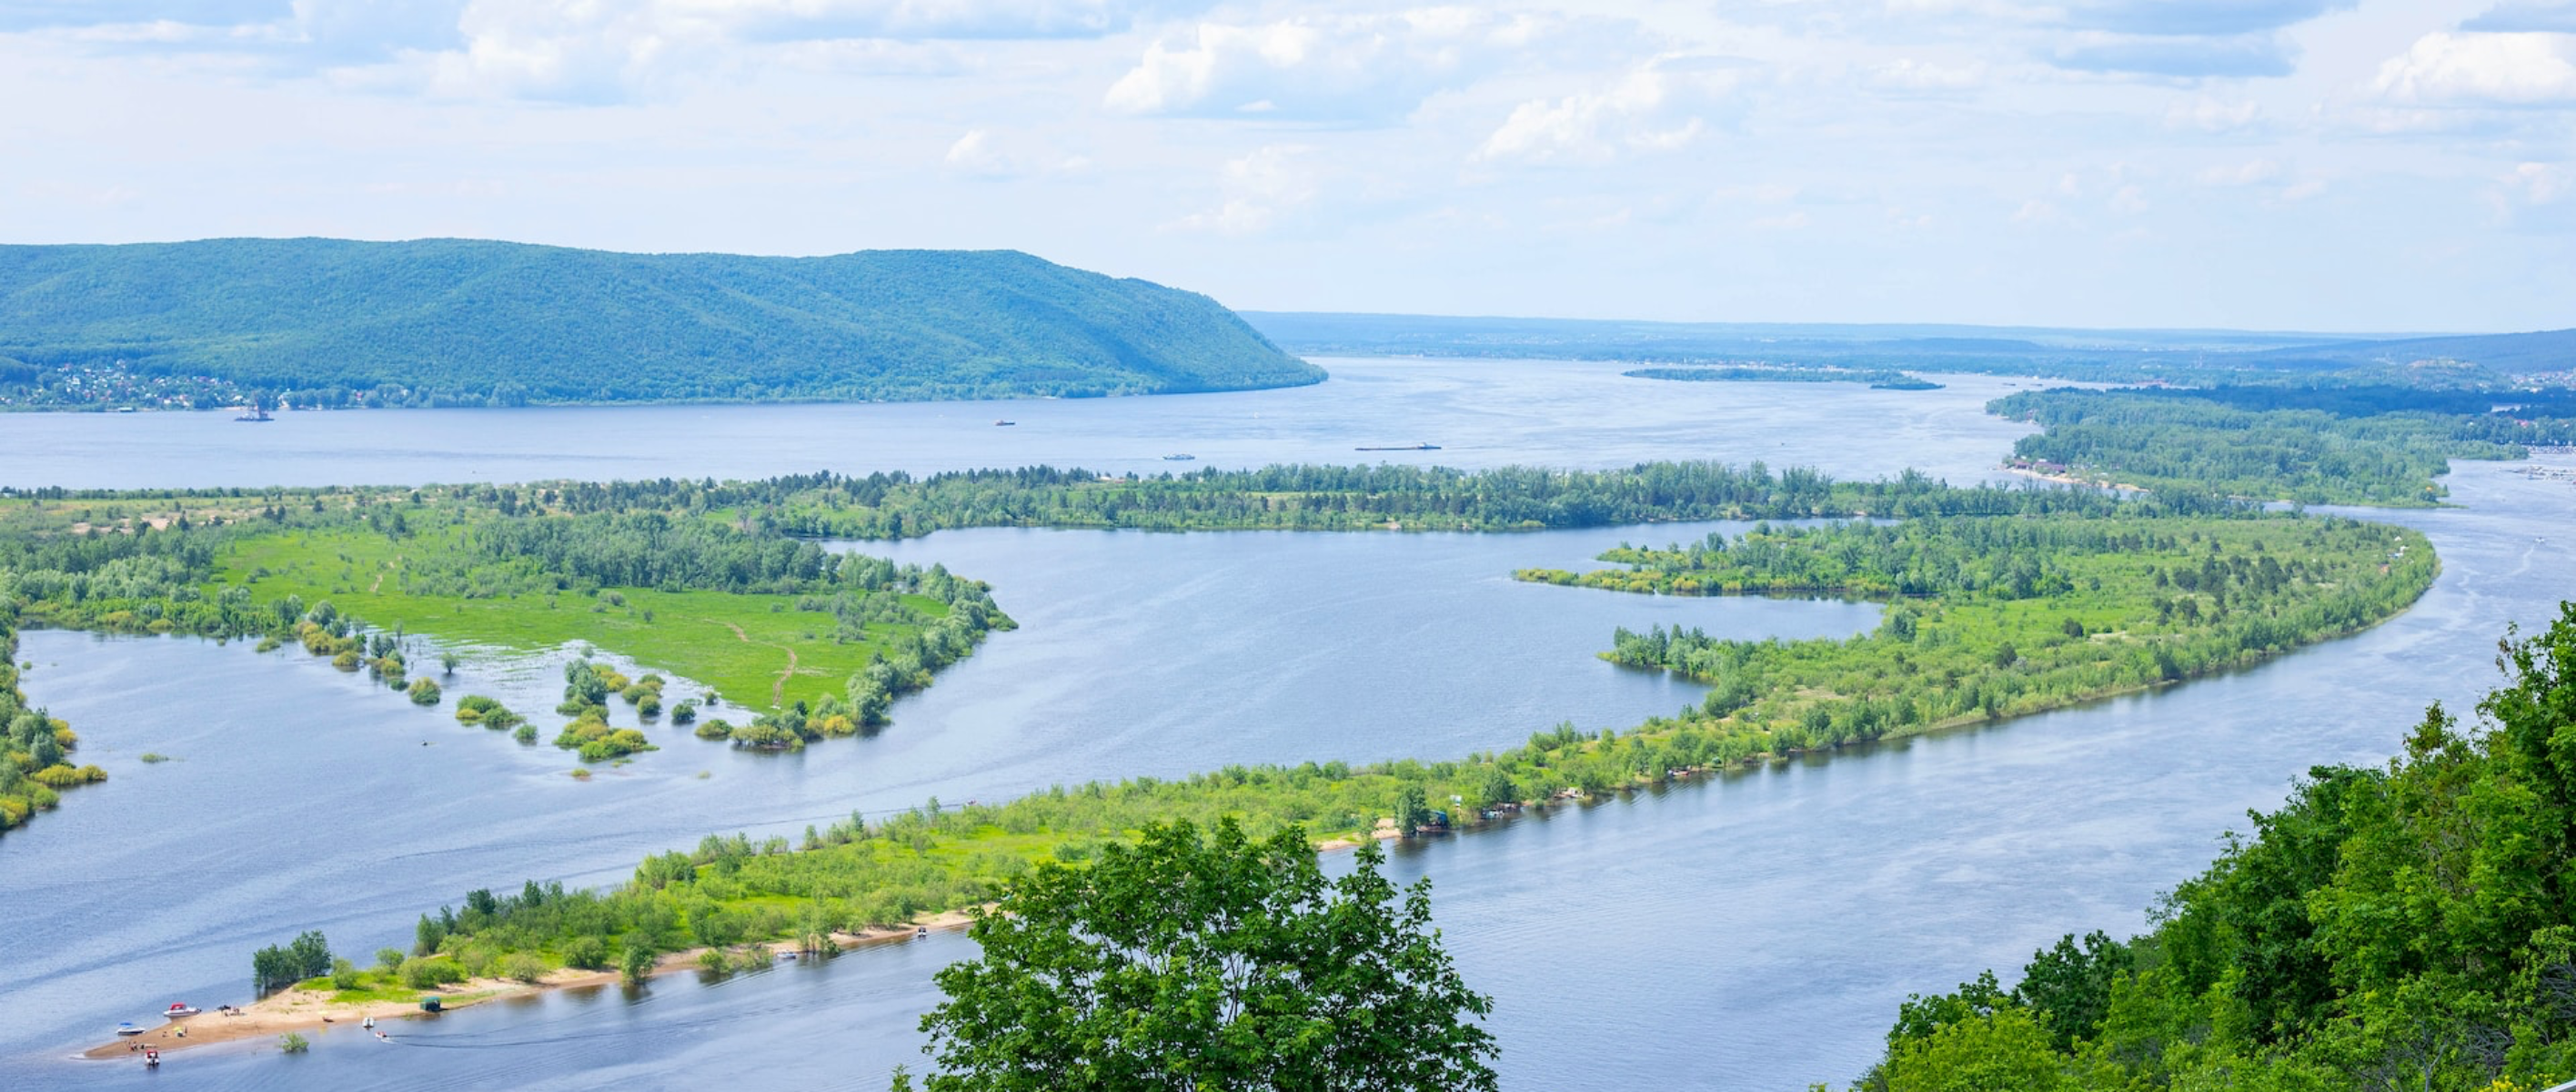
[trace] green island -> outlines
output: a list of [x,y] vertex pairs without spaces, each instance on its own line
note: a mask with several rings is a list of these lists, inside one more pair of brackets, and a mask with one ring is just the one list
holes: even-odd
[[[416,705],[448,701],[432,671],[451,672],[466,646],[525,653],[574,645],[622,655],[657,669],[634,680],[583,659],[570,666],[557,745],[595,763],[654,749],[644,731],[664,714],[666,670],[709,686],[704,694],[670,696],[669,719],[701,739],[777,749],[883,726],[892,699],[929,685],[935,673],[970,653],[990,631],[1014,626],[979,581],[859,555],[689,512],[568,512],[547,505],[553,489],[459,488],[112,494],[19,493],[0,505],[0,620],[9,635],[26,626],[256,640],[262,653],[292,644],[349,672],[364,671]],[[77,739],[68,727],[24,706],[14,665],[1,673],[0,714],[10,745],[0,756],[0,812],[12,827],[59,802],[58,790],[104,777],[65,759]],[[463,695],[455,703],[457,719],[539,741],[536,725],[484,695]],[[742,725],[698,713],[728,703],[751,711]],[[416,640],[428,634],[446,644],[434,654]]]
[[180,243],[103,246],[0,246],[0,409],[203,408],[247,403],[298,408],[494,406],[672,401],[840,401],[1119,395],[1264,388],[1321,382],[1323,371],[1285,354],[1217,302],[1196,293],[1059,266],[1019,252],[874,251],[813,258],[624,253],[472,240],[219,239]]
[[1909,997],[1888,1034],[1886,1055],[1853,1088],[1905,1092],[1966,1088],[2315,1090],[2432,1089],[2538,1090],[2576,1068],[2576,748],[2576,604],[2564,603],[2545,633],[2506,641],[2498,662],[2506,677],[2467,726],[2436,704],[2402,739],[2402,752],[2382,766],[2313,767],[2279,809],[2251,815],[2251,832],[2229,835],[2215,863],[2161,898],[2146,933],[2124,941],[2096,932],[2037,951],[2009,989],[1989,970],[1951,992]]
[[1889,369],[1852,369],[1828,367],[1791,367],[1744,365],[1740,366],[1705,366],[1674,368],[1644,368],[1622,372],[1626,377],[1673,381],[1727,382],[1799,382],[1864,384],[1872,389],[1897,390],[1938,390],[1942,385],[1906,372]]
[[1670,594],[1836,595],[1892,602],[1877,630],[1852,640],[1719,640],[1696,630],[1619,631],[1607,658],[1627,666],[1673,670],[1712,685],[1702,710],[1728,731],[1766,734],[1765,750],[1795,750],[2047,709],[2230,668],[2372,624],[2408,606],[2429,587],[2437,568],[2428,542],[2417,532],[2337,518],[2293,520],[2238,517],[1924,518],[1895,523],[1771,528],[1659,550],[1624,547],[1603,556],[1628,567],[1578,575],[1558,570],[1523,570],[1520,579],[1622,591]]
[[[1875,631],[1849,640],[1725,642],[1690,633],[1613,634],[1613,660],[1706,678],[1716,688],[1700,707],[1623,731],[1542,730],[1517,746],[1440,761],[1234,766],[1173,780],[1145,778],[1054,787],[1007,802],[941,806],[811,826],[801,838],[722,836],[644,860],[630,882],[603,890],[485,890],[421,919],[408,954],[413,978],[487,975],[496,967],[605,968],[695,948],[717,953],[750,943],[813,942],[989,902],[1035,866],[1081,862],[1155,824],[1236,822],[1260,835],[1297,827],[1327,845],[1506,821],[1515,811],[1561,806],[1744,764],[2033,712],[2232,668],[2370,625],[2410,605],[2438,571],[2430,547],[2416,532],[2172,493],[2143,498],[2052,488],[1954,489],[1913,476],[1867,484],[1682,463],[1592,475],[1507,471],[1366,478],[1370,472],[1291,467],[1250,474],[1107,481],[1075,474],[954,476],[926,484],[819,476],[757,483],[530,487],[544,514],[496,517],[499,501],[477,499],[467,520],[534,520],[537,527],[621,527],[667,502],[718,541],[800,552],[813,547],[786,529],[921,533],[931,523],[1022,525],[1042,511],[1095,511],[1072,497],[1147,499],[1154,518],[1259,528],[1310,511],[1366,529],[1392,513],[1432,516],[1427,525],[1524,526],[1523,515],[1611,521],[1645,481],[1662,482],[1694,507],[1812,515],[1841,504],[1889,521],[1772,528],[1666,549],[1613,551],[1626,568],[1585,576],[1534,570],[1524,578],[1670,594],[1847,594],[1892,602]],[[1227,481],[1422,483],[1422,491],[1224,494]],[[439,504],[428,494],[348,507],[317,530],[339,535]],[[334,549],[306,553],[300,587],[331,591],[375,576]],[[606,704],[614,682],[577,663],[567,674],[567,709]],[[422,563],[413,587],[474,572]],[[247,530],[224,564],[239,567],[259,539]],[[423,515],[408,533],[435,538],[442,523]],[[587,565],[540,551],[543,571]],[[258,585],[223,585],[246,604]],[[850,501],[882,485],[877,505]]]
[[2046,431],[2017,441],[2011,466],[2036,473],[2154,489],[2188,488],[2262,500],[2403,507],[2437,505],[2447,493],[2438,482],[2452,459],[2499,460],[2526,458],[2530,447],[2576,444],[2576,392],[2429,389],[2419,386],[2369,384],[2032,391],[1989,402],[1988,412],[2041,424]]

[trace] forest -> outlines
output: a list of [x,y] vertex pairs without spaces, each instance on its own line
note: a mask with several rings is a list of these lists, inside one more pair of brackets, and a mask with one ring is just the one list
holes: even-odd
[[320,239],[233,239],[115,246],[0,246],[0,406],[42,408],[222,404],[248,399],[296,407],[469,406],[665,401],[908,400],[1042,396],[1070,397],[1247,389],[1321,382],[1324,372],[1280,351],[1220,304],[1195,293],[1058,266],[1018,252],[873,251],[818,258],[632,254],[466,240],[383,243]]
[[1343,841],[1505,822],[1516,812],[1563,806],[1790,755],[2018,714],[2232,668],[2369,625],[2402,609],[2428,587],[2437,565],[2419,534],[2355,521],[2231,507],[2188,514],[2148,501],[2066,491],[2005,491],[2029,499],[2027,513],[1773,529],[1658,550],[1615,550],[1629,568],[1587,578],[1533,571],[1526,577],[1673,594],[1838,593],[1894,600],[1876,631],[1844,642],[1714,642],[1694,633],[1617,634],[1610,657],[1637,667],[1685,672],[1716,686],[1702,706],[1622,732],[1584,733],[1564,724],[1512,746],[1451,761],[1234,766],[1177,780],[1146,778],[1055,787],[1007,802],[921,808],[809,828],[801,839],[721,837],[645,860],[627,885],[515,902],[485,891],[423,920],[410,958],[452,962],[462,973],[531,953],[551,965],[604,966],[682,949],[775,941],[827,947],[831,936],[983,902],[1039,860],[1079,861],[1153,822],[1235,819],[1256,833],[1296,826]]
[[[2576,402],[2563,393],[2446,392],[2382,386],[2343,388],[2322,386],[2094,391],[2064,389],[2018,393],[1989,403],[1988,412],[2044,425],[2045,431],[2016,442],[2015,464],[2152,489],[2208,489],[2234,496],[2305,503],[2422,506],[2438,503],[2448,492],[2438,483],[2452,459],[2497,460],[2523,458],[2529,447],[2576,445]],[[2490,412],[2494,406],[2516,404],[2514,412]]]
[[1886,1058],[1853,1086],[1864,1090],[2194,1088],[2323,1092],[2534,1090],[2576,1069],[2576,749],[2576,605],[2562,603],[2553,624],[2535,636],[2507,633],[2498,662],[2504,677],[2466,723],[2437,705],[2396,738],[2401,752],[2381,766],[2316,766],[2278,809],[2251,814],[2249,832],[2229,835],[2215,863],[2159,900],[2146,933],[2121,941],[2097,932],[2037,951],[2009,988],[1990,970],[1951,992],[1909,997],[1888,1034]]

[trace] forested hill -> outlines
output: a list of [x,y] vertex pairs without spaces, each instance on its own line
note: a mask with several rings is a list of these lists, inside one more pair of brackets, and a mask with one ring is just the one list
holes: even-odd
[[1214,300],[1194,293],[1062,267],[1019,252],[870,251],[820,258],[634,254],[467,240],[379,243],[317,239],[233,239],[169,244],[0,247],[0,395],[9,404],[206,404],[264,391],[303,404],[467,405],[665,400],[916,399],[1029,395],[1091,396],[1243,389],[1319,382],[1324,372],[1287,355]]

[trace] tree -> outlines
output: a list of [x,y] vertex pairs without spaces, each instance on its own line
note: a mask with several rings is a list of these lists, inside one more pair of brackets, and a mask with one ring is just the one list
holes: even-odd
[[1466,988],[1431,927],[1427,880],[1400,891],[1378,871],[1385,854],[1374,842],[1361,846],[1353,873],[1328,882],[1302,829],[1292,827],[1254,843],[1230,817],[1205,834],[1188,822],[1150,825],[1132,845],[1112,844],[1087,868],[1046,861],[1015,883],[991,912],[978,912],[971,932],[982,953],[937,975],[947,999],[921,1020],[941,1071],[925,1076],[926,1089],[1495,1089],[1492,1036],[1470,1019],[1490,1012],[1491,1000]]

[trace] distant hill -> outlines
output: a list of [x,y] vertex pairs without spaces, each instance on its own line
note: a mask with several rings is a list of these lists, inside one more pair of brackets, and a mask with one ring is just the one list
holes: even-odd
[[2402,365],[2422,360],[2454,360],[2481,365],[2494,371],[2512,374],[2576,370],[2576,329],[2507,334],[2469,335],[2348,342],[2272,351],[2264,357],[2302,357],[2353,365]]
[[2425,360],[2464,361],[2497,373],[2524,374],[2576,370],[2576,330],[2500,335],[2337,334],[2211,330],[2108,330],[1908,324],[1696,323],[1324,313],[1245,312],[1243,317],[1286,350],[1311,355],[1397,354],[1466,357],[1550,357],[1623,361],[1911,369],[2051,375],[2091,379],[2220,382],[2231,372],[2271,372],[2292,376],[2406,365]]
[[203,400],[210,390],[279,392],[298,404],[497,404],[679,400],[929,399],[1029,395],[1090,396],[1245,389],[1316,383],[1325,373],[1284,353],[1225,308],[1199,294],[1067,268],[1016,252],[873,251],[818,258],[634,254],[467,240],[380,243],[314,239],[230,239],[183,243],[104,246],[0,246],[0,393],[19,406],[115,384]]

